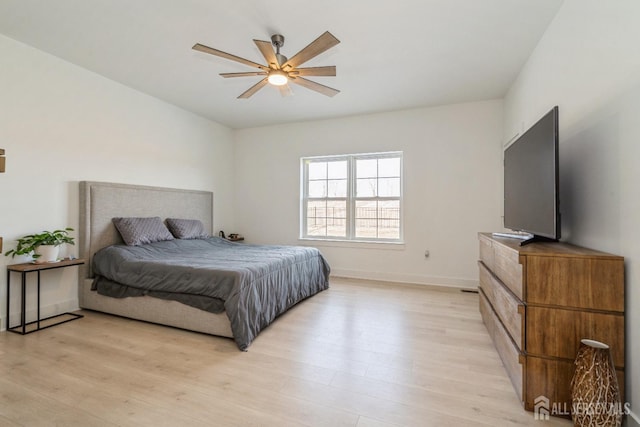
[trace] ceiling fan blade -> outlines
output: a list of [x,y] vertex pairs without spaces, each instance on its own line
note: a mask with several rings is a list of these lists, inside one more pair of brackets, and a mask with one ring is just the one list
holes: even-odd
[[292,76],[336,76],[336,66],[321,66],[319,67],[297,68],[288,73]]
[[293,95],[293,93],[289,85],[288,84],[284,84],[286,85],[278,86],[278,88],[282,97],[288,97]]
[[295,68],[307,61],[331,48],[341,42],[328,31],[327,31],[297,53],[284,64],[281,67],[286,71],[290,71],[291,68]]
[[198,43],[191,48],[195,50],[234,61],[253,67],[267,71],[270,69],[265,66],[243,58],[221,51]]
[[250,97],[267,84],[268,82],[267,78],[266,77],[260,81],[239,96],[238,95],[238,99],[246,99]]
[[262,76],[267,75],[267,73],[263,71],[259,72],[244,72],[224,73],[220,73],[220,77],[221,76],[225,78],[239,77],[258,76]]
[[306,79],[301,77],[291,77],[290,80],[292,82],[299,85],[315,91],[330,97],[332,97],[341,92],[340,91],[329,87]]
[[280,69],[280,64],[279,64],[271,42],[253,39],[254,42],[257,46],[261,52],[270,67],[276,69]]

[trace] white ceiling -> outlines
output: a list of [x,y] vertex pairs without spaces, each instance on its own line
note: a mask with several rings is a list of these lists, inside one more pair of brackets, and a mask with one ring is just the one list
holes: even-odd
[[[504,95],[561,5],[562,0],[320,0],[313,1],[285,0],[1,0],[0,5],[0,33],[128,86],[230,127],[241,128],[498,98]],[[313,77],[309,79],[342,90],[333,99],[292,84],[294,96],[282,98],[276,88],[267,86],[247,101],[235,98],[261,78],[255,77],[224,79],[217,73],[255,70],[241,64],[194,51],[190,48],[197,42],[261,63],[265,62],[252,39],[268,40],[272,33],[282,33],[286,38],[282,53],[290,57],[327,30],[342,41],[339,45],[309,61],[304,66],[337,65],[337,77]]]

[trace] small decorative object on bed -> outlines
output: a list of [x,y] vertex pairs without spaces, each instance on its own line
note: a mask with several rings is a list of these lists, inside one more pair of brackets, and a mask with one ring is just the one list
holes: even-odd
[[[80,182],[80,254],[91,262],[81,273],[79,291],[80,307],[186,329],[233,338],[240,350],[246,350],[257,335],[278,316],[302,300],[328,288],[329,265],[317,249],[307,247],[246,245],[233,243],[218,237],[209,237],[213,228],[213,196],[210,192],[96,182]],[[128,224],[127,239],[113,224]],[[161,218],[165,219],[171,238],[162,231]]]
[[74,241],[73,237],[69,236],[69,231],[73,231],[73,228],[67,227],[68,228],[51,231],[44,231],[40,233],[24,236],[18,239],[16,248],[6,252],[4,256],[29,255],[31,253],[36,263],[56,262],[58,257],[60,244],[69,244],[74,245]]

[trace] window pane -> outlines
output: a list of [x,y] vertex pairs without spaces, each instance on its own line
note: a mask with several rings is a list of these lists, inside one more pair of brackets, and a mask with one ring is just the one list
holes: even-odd
[[399,239],[400,235],[400,217],[399,200],[395,201],[380,201],[378,204],[378,237],[384,239]]
[[327,217],[326,221],[327,227],[327,236],[338,237],[346,237],[346,200],[342,201],[331,201],[327,202]]
[[326,236],[327,229],[326,224],[326,201],[309,201],[307,207],[307,235],[314,236]]
[[400,218],[399,205],[400,207],[399,200],[392,200],[388,201],[382,201],[378,202],[378,216],[381,218],[398,219]]
[[330,179],[347,179],[347,160],[344,161],[334,161],[328,163],[328,173],[327,177]]
[[312,236],[346,237],[346,200],[340,201],[309,201],[307,207],[307,235]]
[[346,178],[341,180],[328,180],[328,186],[327,197],[340,197],[342,198],[347,197],[347,182]]
[[308,179],[312,180],[323,179],[327,178],[327,162],[310,162],[308,166]]
[[322,198],[327,197],[327,181],[309,181],[309,192],[308,196],[311,198]]
[[326,201],[309,201],[307,205],[307,218],[326,218]]
[[356,160],[356,172],[357,178],[363,178],[376,177],[378,173],[377,170],[377,159],[365,159],[361,160]]
[[377,238],[377,201],[356,201],[355,226],[356,224],[355,234],[357,238]]
[[373,178],[369,178],[365,179],[357,179],[356,188],[356,197],[375,197],[377,194],[377,179]]
[[386,159],[380,159],[378,162],[378,175],[381,177],[400,177],[400,158],[388,158]]
[[380,178],[378,181],[378,196],[383,197],[400,197],[400,178]]
[[400,235],[399,220],[386,220],[380,219],[378,227],[378,238],[383,239],[399,239]]
[[392,201],[356,201],[356,228],[355,233],[357,238],[400,239],[400,222],[399,199]]

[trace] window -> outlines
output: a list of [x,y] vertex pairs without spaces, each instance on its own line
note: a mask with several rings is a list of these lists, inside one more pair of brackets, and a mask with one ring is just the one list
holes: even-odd
[[397,242],[401,240],[402,176],[402,152],[364,154],[302,158],[302,176],[301,237],[313,239],[371,241],[384,241]]

